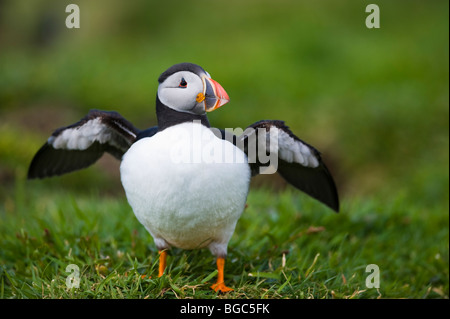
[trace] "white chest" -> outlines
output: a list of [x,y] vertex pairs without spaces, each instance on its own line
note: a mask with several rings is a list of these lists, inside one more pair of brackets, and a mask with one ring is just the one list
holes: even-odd
[[250,171],[245,154],[230,143],[215,137],[209,129],[197,123],[184,123],[166,129],[150,138],[145,138],[133,144],[124,157],[121,166],[121,179],[129,202],[137,218],[147,229],[155,239],[163,239],[171,245],[186,249],[202,248],[214,241],[228,241],[244,208],[250,180]]

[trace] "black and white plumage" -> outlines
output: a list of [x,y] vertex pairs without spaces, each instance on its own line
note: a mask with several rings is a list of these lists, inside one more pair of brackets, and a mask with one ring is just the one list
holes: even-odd
[[[269,139],[269,134],[271,130],[276,130],[278,138],[278,148],[272,151],[278,154],[278,163],[277,172],[287,181],[292,185],[314,198],[325,204],[337,212],[339,211],[339,202],[337,190],[333,179],[328,169],[322,160],[320,152],[312,146],[303,141],[293,134],[283,121],[275,120],[263,120],[250,125],[251,131],[254,134],[255,129],[262,128],[266,130],[267,134],[266,138]],[[255,164],[249,164],[252,168],[253,176],[258,174],[259,165],[257,160]],[[241,140],[248,140],[248,135],[244,133]]]
[[[282,121],[266,120],[252,124],[239,136],[210,127],[206,114],[228,102],[229,98],[224,89],[200,66],[189,63],[181,63],[171,67],[160,75],[156,104],[158,125],[145,130],[139,130],[117,113],[94,110],[75,124],[56,130],[32,159],[27,178],[41,178],[64,174],[94,164],[106,151],[121,161],[121,179],[129,202],[136,216],[152,236],[158,249],[165,250],[173,246],[185,249],[208,247],[218,260],[226,256],[228,244],[236,224],[244,209],[251,177],[263,172],[268,166],[258,155],[259,148],[276,156],[278,173],[292,185],[335,210],[339,211],[339,201],[334,181],[317,150],[294,135]],[[228,291],[226,286],[218,281],[216,290]],[[219,278],[221,273],[218,261]]]

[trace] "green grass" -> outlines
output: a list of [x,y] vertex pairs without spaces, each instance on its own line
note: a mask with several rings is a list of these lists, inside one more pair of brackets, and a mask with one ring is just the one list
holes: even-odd
[[[1,211],[0,238],[0,298],[260,298],[448,298],[448,241],[448,214],[443,208],[408,204],[402,196],[380,199],[361,199],[343,202],[341,214],[335,214],[323,206],[293,190],[277,193],[265,190],[250,191],[247,208],[240,220],[230,243],[226,266],[226,283],[236,290],[224,296],[215,294],[209,287],[214,281],[216,273],[214,258],[207,250],[186,251],[174,249],[170,252],[166,274],[161,278],[157,278],[158,254],[150,236],[135,218],[124,197],[115,198],[99,198],[94,195],[73,196],[63,192],[45,192],[32,185],[21,185],[22,191],[27,190],[21,203],[8,202]],[[365,281],[368,275],[365,271],[368,264],[377,264],[380,269],[380,289],[366,288]],[[70,273],[64,271],[70,263],[80,267],[81,277],[80,288],[67,288],[66,280]]]

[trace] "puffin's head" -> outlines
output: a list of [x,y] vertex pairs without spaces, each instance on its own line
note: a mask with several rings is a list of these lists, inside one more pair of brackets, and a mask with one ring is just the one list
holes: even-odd
[[201,115],[214,110],[227,103],[229,99],[228,95],[221,85],[212,79],[209,74],[201,67],[195,64],[189,63],[181,63],[172,66],[160,75],[159,79],[158,96],[159,100],[166,106],[177,111],[188,113]]

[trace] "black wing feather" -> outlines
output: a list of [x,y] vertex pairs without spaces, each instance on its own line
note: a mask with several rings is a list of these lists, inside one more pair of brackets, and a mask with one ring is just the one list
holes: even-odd
[[339,212],[339,200],[336,186],[334,181],[323,161],[320,166],[316,168],[310,168],[294,163],[289,163],[279,159],[278,168],[278,173],[288,182],[300,190],[323,203],[337,212]]
[[[249,156],[249,135],[254,134],[256,146],[252,146],[257,148],[261,141],[258,141],[259,135],[253,133],[255,129],[262,128],[269,132],[271,128],[279,129],[279,133],[284,133],[279,139],[283,137],[286,139],[290,139],[289,143],[278,143],[278,163],[277,172],[288,182],[298,189],[325,204],[337,212],[339,211],[339,199],[337,189],[333,178],[321,157],[320,153],[317,149],[300,139],[292,133],[283,121],[273,120],[263,120],[250,125],[241,136],[230,136],[231,133],[220,130],[221,138],[229,141],[241,149]],[[289,161],[282,156],[283,151],[294,151],[287,148],[293,143],[297,143],[303,147],[307,147],[310,155],[314,157],[318,164],[316,167],[306,166],[294,160]],[[252,172],[252,176],[259,175],[261,167],[267,166],[267,164],[261,163],[258,158],[254,159],[249,159],[249,164]],[[270,144],[269,141],[269,134],[266,134],[266,145]]]
[[[109,153],[119,160],[128,149],[136,140],[138,135],[142,132],[149,131],[140,131],[118,113],[95,110],[91,110],[88,114],[79,121],[71,125],[57,129],[48,140],[38,151],[33,158],[29,168],[28,175],[28,179],[38,178],[42,178],[60,175],[88,167],[97,161],[105,152]],[[75,132],[85,130],[85,136],[90,139],[90,145],[82,149],[78,149],[68,145],[71,137],[66,138],[69,141],[62,145],[54,147],[55,140],[68,130]],[[89,132],[87,126],[96,126],[97,131],[91,128]]]
[[28,176],[29,179],[38,178],[42,178],[61,175],[66,173],[85,168],[93,164],[103,155],[104,151],[99,143],[94,143],[92,146],[85,150],[74,150],[54,149],[50,144],[45,143],[39,150],[34,157],[29,167]]

